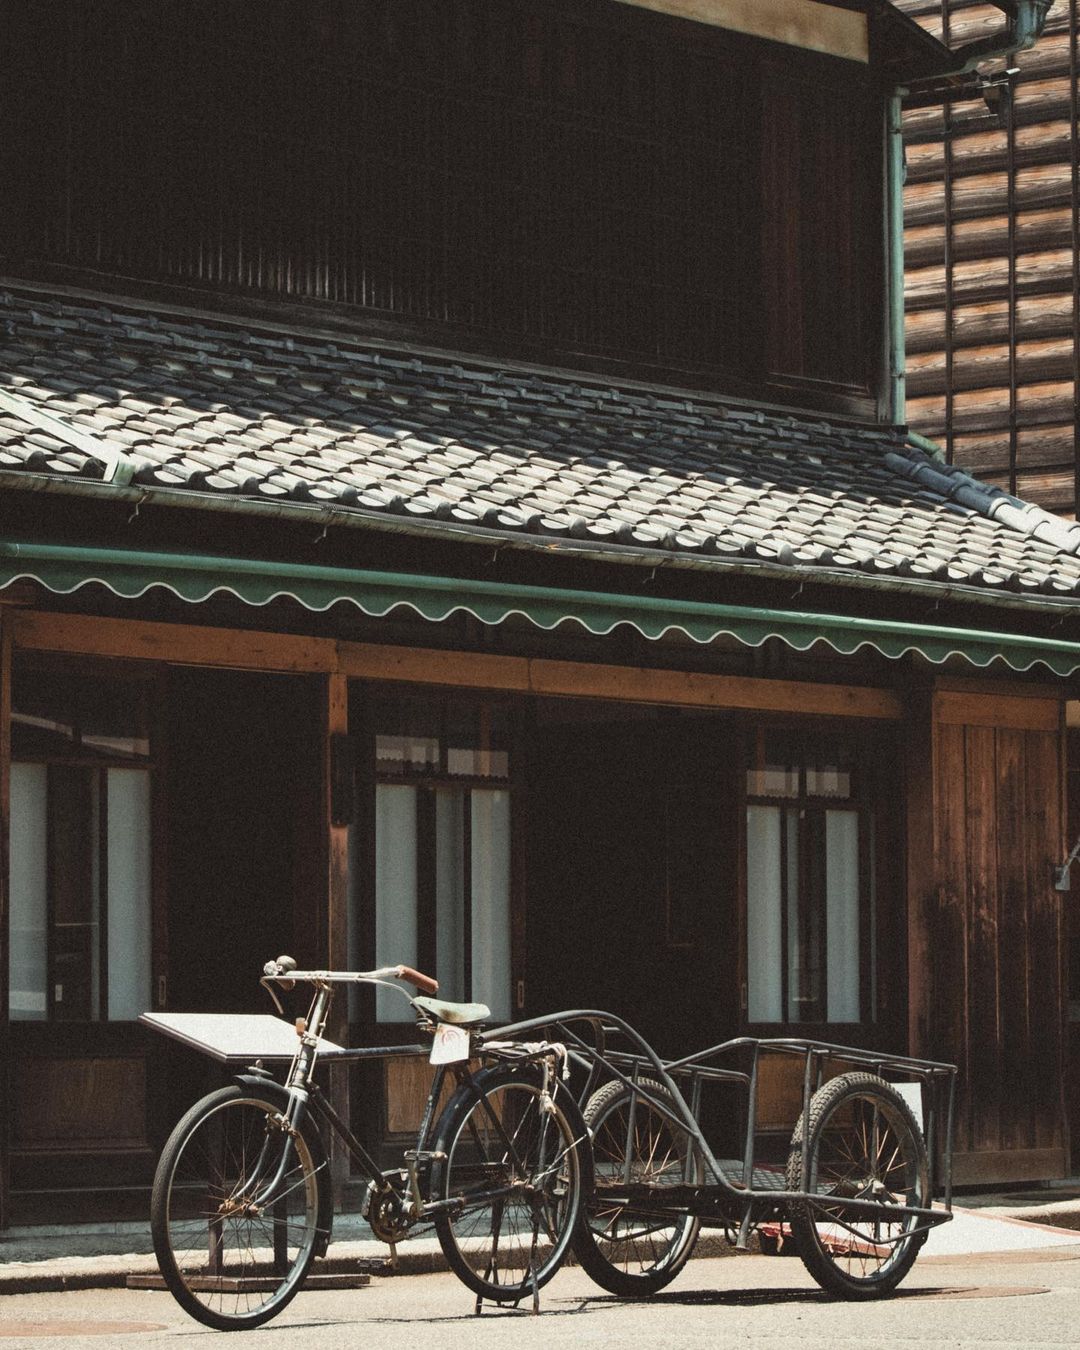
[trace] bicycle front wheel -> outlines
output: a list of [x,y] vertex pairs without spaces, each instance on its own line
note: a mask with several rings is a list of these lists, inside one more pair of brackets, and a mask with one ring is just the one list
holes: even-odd
[[587,1131],[574,1099],[556,1079],[545,1097],[542,1074],[533,1067],[496,1066],[482,1072],[455,1094],[444,1114],[439,1127],[431,1186],[432,1200],[453,1202],[436,1217],[436,1232],[450,1267],[471,1290],[492,1301],[516,1302],[550,1281],[564,1258],[579,1218],[583,1188],[592,1176]]
[[318,1234],[320,1168],[315,1155],[320,1152],[304,1134],[287,1132],[280,1107],[248,1088],[232,1086],[206,1096],[181,1119],[165,1145],[156,1171],[151,1204],[151,1227],[159,1268],[170,1291],[185,1310],[200,1322],[219,1330],[249,1329],[268,1321],[295,1296],[314,1257]]

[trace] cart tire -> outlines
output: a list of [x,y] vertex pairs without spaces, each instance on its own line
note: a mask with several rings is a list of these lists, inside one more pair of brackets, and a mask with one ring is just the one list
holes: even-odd
[[[603,1289],[622,1297],[642,1297],[657,1292],[671,1282],[691,1256],[700,1228],[700,1220],[686,1213],[644,1214],[604,1202],[605,1177],[626,1177],[626,1156],[630,1125],[631,1089],[619,1080],[601,1087],[587,1102],[583,1115],[593,1137],[594,1187],[585,1202],[585,1211],[574,1246],[582,1267]],[[657,1184],[699,1184],[704,1176],[701,1154],[693,1140],[638,1096],[634,1110],[634,1134],[629,1172],[630,1180]],[[655,1080],[641,1079],[640,1086],[654,1098],[675,1109],[671,1092]]]
[[[545,1102],[543,1073],[535,1066],[494,1065],[461,1086],[448,1103],[437,1128],[429,1195],[435,1201],[457,1199],[460,1204],[435,1216],[436,1233],[450,1267],[467,1286],[484,1299],[513,1303],[531,1295],[553,1277],[567,1254],[580,1217],[583,1193],[591,1188],[591,1156],[585,1124],[570,1091],[553,1075],[549,1086],[550,1102]],[[508,1193],[494,1200],[487,1196],[502,1188]]]
[[[321,1189],[329,1183],[321,1141],[310,1124],[293,1136],[281,1129],[282,1107],[248,1086],[233,1085],[207,1095],[183,1116],[166,1142],[156,1169],[151,1201],[151,1230],[160,1272],[177,1302],[195,1319],[220,1331],[255,1328],[276,1315],[298,1292],[320,1244],[319,1215],[325,1211]],[[246,1209],[236,1202],[248,1186],[258,1186],[258,1176],[270,1175],[285,1161],[284,1197],[279,1208]]]
[[[889,1223],[884,1208],[890,1201],[922,1208],[930,1203],[928,1159],[921,1131],[908,1105],[886,1081],[871,1073],[851,1073],[828,1081],[812,1097],[806,1123],[801,1115],[791,1141],[786,1180],[788,1190],[882,1199],[886,1222],[876,1215],[830,1223],[828,1207],[793,1201],[790,1206],[790,1224],[804,1265],[822,1288],[846,1300],[868,1300],[889,1295],[909,1271],[926,1237],[926,1231],[906,1235],[919,1221],[909,1216]],[[804,1126],[808,1136],[808,1177],[803,1176],[802,1144]]]

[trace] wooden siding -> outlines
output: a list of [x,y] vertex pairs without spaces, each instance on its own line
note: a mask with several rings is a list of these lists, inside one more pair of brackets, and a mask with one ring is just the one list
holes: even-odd
[[961,696],[938,693],[913,711],[913,725],[922,727],[909,768],[909,963],[913,978],[909,1008],[911,1051],[958,1062],[960,1078],[955,1138],[958,1182],[993,1181],[1065,1174],[1067,1138],[1062,1096],[1064,1007],[1062,902],[1052,885],[1051,868],[1063,848],[1061,704],[1055,701],[964,694],[967,716],[961,715]]
[[[1078,0],[1056,0],[1039,44],[1019,56],[1012,114],[1000,117],[980,99],[909,111],[905,116],[908,173],[905,194],[905,236],[909,422],[915,429],[941,442],[949,459],[992,483],[1066,516],[1076,515],[1080,501],[1080,356],[1080,138],[1077,131]],[[1004,30],[1001,9],[977,0],[897,0],[898,6],[952,46]]]
[[[14,74],[0,93],[10,188],[0,203],[0,263],[14,273],[153,286],[189,300],[193,291],[355,319],[384,336],[753,393],[874,416],[881,368],[879,203],[883,138],[882,100],[864,65],[606,1],[333,0],[275,5],[164,0],[132,24],[125,4],[83,0],[66,6],[28,5],[7,26]],[[795,212],[792,272],[776,289],[768,210]],[[790,319],[780,298],[790,293],[802,308],[793,352],[782,348]],[[761,93],[766,78],[807,106],[770,108]],[[822,169],[789,178],[784,151],[795,147]],[[840,10],[836,22],[865,24],[865,16]]]

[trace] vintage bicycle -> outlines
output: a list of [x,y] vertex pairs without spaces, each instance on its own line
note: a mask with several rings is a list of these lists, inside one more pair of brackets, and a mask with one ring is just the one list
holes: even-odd
[[[296,1021],[295,1049],[282,1083],[259,1062],[239,1070],[233,1082],[198,1101],[172,1130],[158,1162],[151,1199],[151,1228],[159,1269],[174,1298],[196,1319],[221,1331],[257,1327],[278,1313],[297,1294],[315,1258],[325,1255],[333,1227],[333,1195],[324,1131],[339,1138],[368,1182],[362,1213],[376,1237],[395,1245],[418,1224],[433,1224],[447,1262],[479,1299],[515,1303],[537,1294],[560,1266],[577,1228],[583,1195],[592,1188],[587,1128],[557,1065],[561,1051],[542,1042],[522,1044],[502,1034],[479,1055],[479,1030],[490,1014],[484,1005],[439,1001],[437,981],[402,964],[364,972],[302,971],[285,955],[267,964],[261,981],[283,1011],[274,991],[305,982],[313,986],[308,1015]],[[428,1053],[436,1068],[415,1148],[406,1152],[402,1168],[383,1171],[335,1110],[314,1077],[315,1066]],[[407,996],[402,981],[421,991],[410,999],[431,1045],[345,1049],[323,1038],[335,991],[343,984],[382,985]],[[271,1059],[280,1055],[280,1030],[291,1030],[280,1020],[147,1013],[142,1021],[230,1063],[238,1061],[220,1035],[253,1020]],[[436,1110],[449,1076],[457,1087],[440,1114]]]

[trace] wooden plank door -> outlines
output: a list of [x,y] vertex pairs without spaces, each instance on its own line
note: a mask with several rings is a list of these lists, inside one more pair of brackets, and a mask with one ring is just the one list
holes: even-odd
[[921,747],[909,764],[909,964],[911,971],[910,1027],[912,1051],[956,1062],[961,1070],[955,1137],[955,1178],[960,1184],[1057,1177],[1066,1173],[1067,1134],[1064,1107],[1064,932],[1062,896],[1053,889],[1052,868],[1064,855],[1062,706],[1058,700],[943,691],[924,702],[922,728],[913,726],[912,744]]

